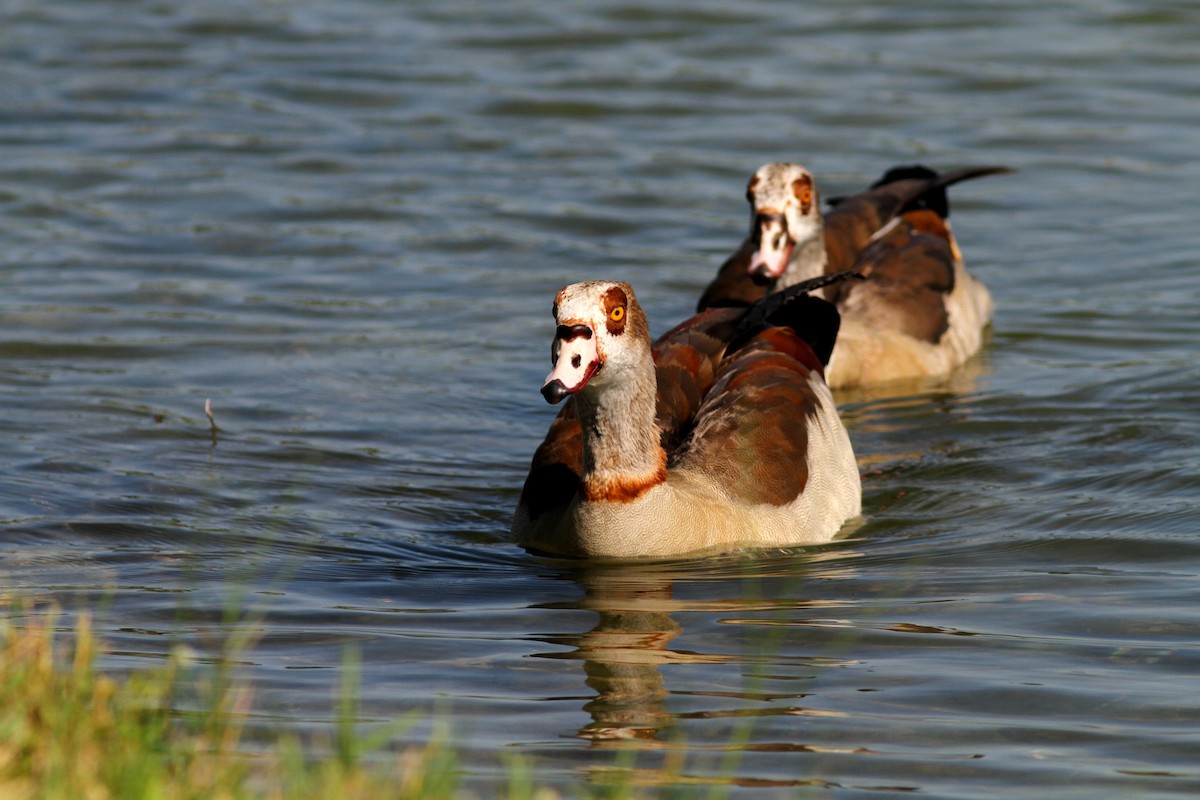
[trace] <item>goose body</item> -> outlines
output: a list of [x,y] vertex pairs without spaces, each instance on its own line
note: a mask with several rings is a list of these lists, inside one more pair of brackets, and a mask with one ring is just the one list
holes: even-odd
[[1002,167],[978,167],[939,174],[922,167],[895,168],[867,192],[836,200],[832,209],[822,215],[813,174],[797,163],[771,163],[757,170],[746,192],[753,211],[750,235],[722,267],[701,298],[699,308],[744,305],[815,276],[852,268],[867,280],[827,288],[825,297],[837,305],[843,323],[825,375],[834,389],[946,374],[962,364],[982,346],[984,331],[992,318],[993,302],[985,285],[968,272],[949,226],[946,187],[962,180],[1009,171]]
[[837,333],[837,313],[829,303],[796,291],[777,312],[758,304],[750,309],[719,308],[700,313],[651,344],[645,316],[628,283],[593,281],[564,287],[555,300],[554,367],[542,391],[551,403],[571,397],[535,454],[513,522],[514,537],[530,549],[560,556],[595,558],[659,558],[756,546],[778,546],[829,541],[861,508],[861,487],[853,452],[822,375],[822,363]]

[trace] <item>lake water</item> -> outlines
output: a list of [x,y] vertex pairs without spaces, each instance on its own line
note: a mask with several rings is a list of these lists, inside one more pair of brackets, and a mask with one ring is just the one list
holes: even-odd
[[[665,763],[691,789],[751,798],[920,796],[930,798],[1193,797],[1200,792],[1200,377],[1196,341],[1200,334],[1200,7],[1193,2],[742,2],[414,2],[12,0],[0,15],[0,592],[92,611],[116,672],[159,664],[177,641],[212,659],[231,635],[254,633],[243,674],[255,684],[255,727],[318,735],[330,725],[344,654],[359,653],[363,726],[419,715],[395,743],[423,742],[440,722],[462,754],[467,789],[488,797],[502,786],[512,755],[529,760],[536,781],[572,794],[627,770],[649,785]],[[743,185],[761,162],[802,160],[829,196],[860,189],[894,163],[1005,164],[1020,171],[954,188],[954,226],[970,266],[997,298],[995,327],[984,353],[951,379],[838,397],[864,472],[865,521],[834,545],[664,564],[592,567],[533,558],[507,540],[508,523],[531,454],[554,412],[537,393],[548,366],[552,295],[564,283],[599,277],[631,280],[658,334],[681,319],[748,224]]]

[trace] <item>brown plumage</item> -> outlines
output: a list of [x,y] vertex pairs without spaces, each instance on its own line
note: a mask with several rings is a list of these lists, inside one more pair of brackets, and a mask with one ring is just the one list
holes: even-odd
[[[723,362],[720,376],[711,389],[711,400],[698,412],[693,426],[704,435],[688,438],[675,455],[675,459],[703,470],[745,502],[785,505],[801,494],[807,483],[808,423],[819,411],[820,400],[808,378],[813,373],[819,374],[822,367],[809,344],[788,328],[768,328]],[[735,448],[737,457],[730,458],[730,448]]]
[[901,215],[902,224],[894,225],[862,251],[855,263],[855,268],[866,280],[836,294],[835,301],[841,304],[852,303],[854,308],[861,308],[861,318],[873,327],[895,330],[915,339],[936,344],[949,327],[949,315],[943,299],[953,291],[955,284],[954,257],[948,232],[941,220],[932,211],[920,210]]

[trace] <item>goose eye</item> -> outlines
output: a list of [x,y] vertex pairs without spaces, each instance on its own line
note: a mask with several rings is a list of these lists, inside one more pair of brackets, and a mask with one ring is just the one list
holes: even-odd
[[807,214],[812,206],[814,193],[810,181],[802,178],[793,182],[792,187],[793,196],[799,201],[802,213]]
[[623,318],[625,314],[625,308],[622,306],[615,306],[609,313],[609,319],[615,322],[620,322]]

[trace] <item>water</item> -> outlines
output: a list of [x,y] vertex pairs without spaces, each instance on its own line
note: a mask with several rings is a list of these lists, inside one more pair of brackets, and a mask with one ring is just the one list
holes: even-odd
[[[696,784],[747,797],[1034,797],[1193,797],[1200,789],[1200,705],[1193,690],[1200,665],[1200,454],[1196,186],[1200,177],[1200,9],[1188,2],[956,3],[470,2],[15,2],[0,11],[0,362],[0,573],[5,594],[93,610],[115,672],[159,663],[176,641],[211,659],[234,632],[257,632],[243,669],[256,686],[255,730],[327,731],[344,653],[360,653],[364,726],[419,715],[395,745],[423,741],[437,721],[447,723],[474,793],[496,792],[511,754],[529,758],[537,781],[571,792],[629,766],[647,784],[664,763]],[[866,522],[831,546],[655,565],[591,567],[534,559],[507,541],[507,525],[530,455],[553,413],[536,393],[547,367],[551,296],[564,282],[599,277],[631,280],[658,333],[685,316],[717,265],[745,232],[744,183],[761,162],[802,159],[829,195],[860,189],[893,163],[1007,164],[1020,172],[955,188],[954,227],[971,266],[998,299],[994,332],[984,353],[952,379],[838,397],[864,471]],[[219,428],[215,442],[203,409],[209,399]]]

